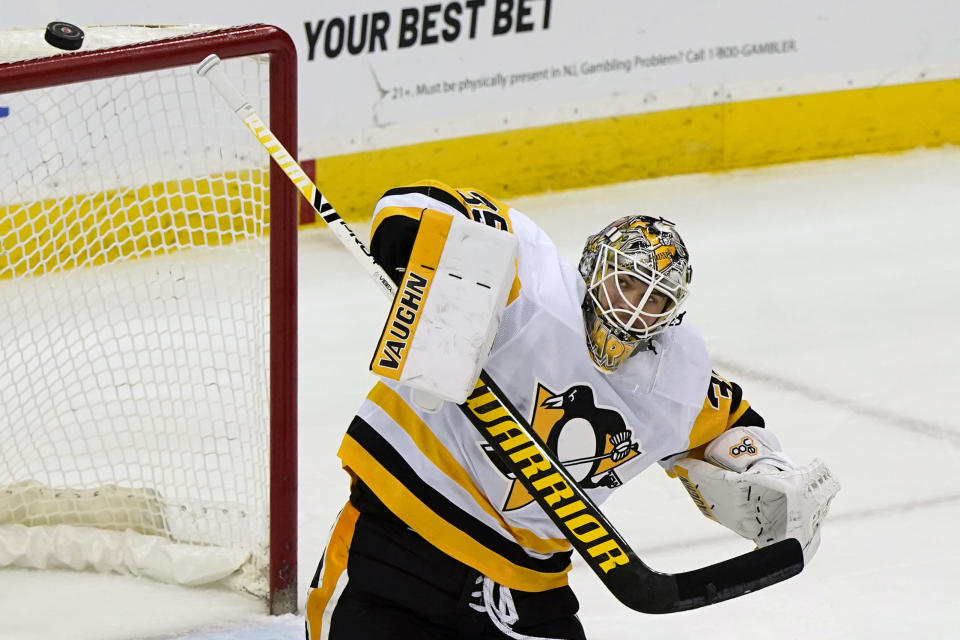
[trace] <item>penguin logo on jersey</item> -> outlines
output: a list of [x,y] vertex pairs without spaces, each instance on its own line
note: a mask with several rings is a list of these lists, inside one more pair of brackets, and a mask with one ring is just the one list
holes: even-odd
[[[586,385],[575,385],[560,393],[556,393],[539,383],[531,425],[534,431],[557,456],[579,486],[586,489],[600,487],[615,488],[623,484],[614,469],[643,453],[620,413],[613,409],[597,406],[592,388]],[[482,447],[499,471],[513,481],[508,491],[502,510],[507,511],[523,507],[533,502],[533,497],[503,464],[490,446],[484,443]]]

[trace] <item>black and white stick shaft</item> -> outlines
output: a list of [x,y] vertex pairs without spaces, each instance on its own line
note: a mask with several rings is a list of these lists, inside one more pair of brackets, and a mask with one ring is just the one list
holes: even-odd
[[[609,590],[628,607],[644,613],[667,613],[687,610],[734,598],[784,580],[799,573],[803,567],[802,549],[798,541],[791,539],[700,569],[674,574],[656,572],[643,563],[613,526],[536,434],[523,416],[516,410],[486,373],[482,372],[472,395],[459,408],[501,458],[504,464],[530,493]],[[197,68],[197,74],[208,79],[239,118],[333,231],[341,242],[389,296],[396,294],[397,287],[298,164],[264,124],[250,104],[223,73],[218,55],[210,55]],[[529,466],[513,460],[519,450],[527,447],[544,462],[537,464],[538,472],[531,475]],[[564,486],[563,499],[558,499],[557,486]],[[517,459],[530,461],[529,454]]]
[[197,69],[198,75],[209,80],[237,116],[260,143],[324,221],[328,224],[336,236],[381,287],[385,294],[392,298],[396,291],[396,286],[383,269],[376,263],[363,243],[346,224],[331,204],[316,187],[312,181],[261,119],[252,106],[226,76],[220,66],[220,58],[214,53],[204,59]]

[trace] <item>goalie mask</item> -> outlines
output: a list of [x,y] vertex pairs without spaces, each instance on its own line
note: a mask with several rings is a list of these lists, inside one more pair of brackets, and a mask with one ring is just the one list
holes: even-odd
[[604,372],[612,372],[639,348],[648,346],[651,339],[677,320],[687,294],[692,272],[686,247],[671,221],[642,215],[632,215],[616,220],[600,232],[588,238],[579,265],[579,271],[588,286],[583,306],[588,348],[595,364]]

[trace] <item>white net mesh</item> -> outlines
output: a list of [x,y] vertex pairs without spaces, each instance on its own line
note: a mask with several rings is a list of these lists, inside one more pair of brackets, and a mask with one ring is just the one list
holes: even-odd
[[[129,496],[129,510],[142,510],[144,490],[155,498],[165,531],[148,530],[178,543],[222,546],[248,553],[243,588],[265,594],[268,538],[269,336],[269,265],[266,172],[267,156],[190,66],[1,95],[9,114],[0,118],[0,495],[0,526],[77,525],[121,530],[140,515],[124,514],[122,498],[109,506],[78,498],[107,491]],[[267,58],[226,59],[223,67],[266,121],[269,117]],[[17,493],[18,485],[42,488]],[[83,510],[99,512],[92,523]]]

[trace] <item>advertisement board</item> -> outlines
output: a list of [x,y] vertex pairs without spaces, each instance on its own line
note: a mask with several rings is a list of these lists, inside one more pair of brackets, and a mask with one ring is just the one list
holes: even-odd
[[5,4],[0,15],[0,28],[41,26],[56,18],[77,24],[132,23],[275,24],[287,30],[298,47],[300,71],[300,136],[302,157],[322,157],[506,130],[744,100],[894,84],[960,76],[960,42],[951,26],[960,21],[960,4],[946,0],[919,0],[911,3],[864,0],[773,3],[763,0],[461,0],[415,3],[408,0],[328,0],[316,2],[253,3],[128,0],[88,0],[81,4],[60,1]]

